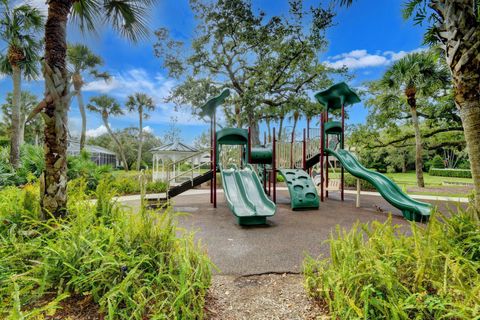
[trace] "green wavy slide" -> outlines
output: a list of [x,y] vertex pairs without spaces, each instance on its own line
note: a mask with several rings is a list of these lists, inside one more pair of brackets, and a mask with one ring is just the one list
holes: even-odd
[[226,200],[229,208],[236,217],[239,225],[258,225],[266,223],[266,218],[274,215],[276,210],[276,205],[268,198],[263,189],[263,187],[256,173],[249,164],[243,169],[238,169],[235,167],[228,169],[220,169],[222,178],[222,183]]
[[414,200],[402,191],[397,184],[384,175],[368,169],[361,165],[354,155],[343,149],[336,151],[329,149],[324,150],[330,155],[334,156],[340,161],[342,165],[349,173],[358,178],[363,179],[371,183],[383,197],[392,205],[402,211],[403,215],[407,220],[416,221],[427,221],[430,215],[432,207],[430,204]]

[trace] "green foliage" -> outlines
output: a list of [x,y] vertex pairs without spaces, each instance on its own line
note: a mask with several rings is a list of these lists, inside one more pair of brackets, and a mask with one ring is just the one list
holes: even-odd
[[174,213],[168,208],[161,213],[142,210],[140,214],[130,212],[111,200],[115,190],[109,180],[101,180],[96,191],[97,202],[86,201],[86,182],[81,178],[70,184],[69,220],[41,220],[37,206],[39,194],[38,187],[30,186],[22,190],[12,186],[0,191],[0,318],[44,318],[47,314],[52,316],[67,297],[76,297],[75,302],[88,297],[108,319],[202,319],[204,299],[210,280],[210,262],[201,249],[194,243],[192,234],[177,232]]
[[258,10],[247,0],[221,1],[191,0],[190,4],[198,26],[195,38],[191,42],[191,49],[185,48],[182,41],[170,37],[168,30],[161,28],[156,31],[157,41],[155,45],[155,55],[160,58],[171,76],[180,79],[179,83],[172,91],[167,100],[178,106],[193,105],[193,113],[198,114],[200,106],[210,97],[217,94],[225,87],[231,88],[235,93],[229,97],[224,110],[228,123],[240,126],[246,122],[252,129],[254,142],[258,143],[258,120],[268,115],[276,118],[281,115],[285,116],[294,109],[301,109],[305,113],[312,112],[311,107],[319,107],[310,101],[308,93],[326,87],[331,84],[330,76],[334,74],[345,74],[345,69],[335,70],[318,61],[318,55],[328,47],[324,32],[332,25],[334,13],[331,9],[320,5],[307,7],[300,1],[289,1],[288,11],[281,15],[269,16]]
[[439,168],[439,169],[443,169],[445,166],[444,161],[440,155],[435,155],[433,159],[432,160],[430,165],[432,169]]
[[[130,168],[136,168],[137,155],[138,149],[138,128],[126,128],[122,130],[115,131],[115,135],[119,141],[123,148],[126,159]],[[142,166],[146,165],[151,166],[153,157],[151,149],[161,145],[162,141],[153,134],[147,131],[143,131]],[[118,146],[109,134],[104,134],[94,138],[89,138],[88,143],[106,148],[119,154],[120,151]]]
[[480,312],[480,299],[478,293],[480,289],[480,222],[467,213],[460,212],[447,218],[438,214],[432,216],[428,225],[411,224],[411,232],[406,232],[399,226],[392,223],[391,216],[385,223],[375,222],[367,224],[357,224],[349,231],[338,228],[329,240],[331,259],[318,260],[308,257],[304,262],[305,285],[310,295],[329,307],[332,318],[339,319],[476,319]]
[[472,178],[472,174],[471,170],[467,169],[446,169],[430,168],[429,173],[432,176],[452,177],[463,178]]
[[9,164],[9,147],[0,147],[0,186],[23,185],[39,177],[43,171],[45,167],[43,148],[26,144],[21,146],[20,161],[20,167],[16,170]]
[[99,182],[106,174],[112,172],[113,168],[109,165],[98,166],[91,160],[90,155],[86,150],[82,150],[81,154],[78,156],[70,156],[67,163],[68,169],[67,175],[69,180],[80,178],[84,178],[87,183],[87,188],[89,191],[93,191],[96,189]]
[[[344,178],[345,187],[351,188],[355,188],[356,190],[357,184],[357,178],[350,174],[349,173],[345,173]],[[360,182],[361,190],[366,191],[376,191],[375,187],[370,183],[366,180],[360,179]]]

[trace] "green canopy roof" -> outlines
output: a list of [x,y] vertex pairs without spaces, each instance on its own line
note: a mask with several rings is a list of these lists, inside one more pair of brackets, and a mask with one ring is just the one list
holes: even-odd
[[315,94],[315,97],[319,103],[325,106],[330,110],[335,109],[340,109],[343,105],[347,106],[361,101],[357,94],[349,88],[345,81],[340,83],[336,84],[325,90]]
[[229,89],[224,89],[219,95],[209,99],[204,105],[200,107],[201,111],[200,110],[199,115],[202,119],[206,116],[212,117],[215,111],[216,107],[217,107],[222,104],[225,100],[230,94],[230,93]]

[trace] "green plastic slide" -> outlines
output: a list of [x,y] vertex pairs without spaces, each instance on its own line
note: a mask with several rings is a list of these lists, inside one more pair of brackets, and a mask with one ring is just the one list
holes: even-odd
[[407,220],[420,221],[427,221],[430,215],[432,208],[430,204],[414,200],[402,191],[394,182],[384,175],[368,169],[361,165],[354,155],[347,151],[342,149],[337,151],[330,149],[326,149],[325,151],[339,160],[344,168],[350,173],[356,177],[370,182],[387,201],[394,206],[402,211],[403,215]]
[[230,209],[237,218],[239,225],[257,225],[266,223],[266,218],[274,215],[276,210],[276,205],[269,199],[265,193],[257,175],[250,165],[243,169],[232,168],[228,169],[221,169],[222,183],[227,203]]
[[299,169],[280,169],[279,172],[284,178],[288,188],[291,200],[291,206],[292,210],[298,210],[319,209],[319,198],[316,190],[315,185],[308,173],[303,170]]

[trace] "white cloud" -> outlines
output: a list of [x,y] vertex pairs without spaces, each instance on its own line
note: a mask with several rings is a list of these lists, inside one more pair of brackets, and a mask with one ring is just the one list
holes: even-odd
[[[83,89],[85,91],[111,95],[124,102],[129,95],[138,92],[146,93],[154,99],[156,106],[156,110],[150,114],[149,123],[160,124],[170,123],[171,118],[177,118],[178,124],[191,125],[203,124],[204,122],[193,116],[188,106],[175,110],[174,104],[166,103],[165,99],[176,84],[175,80],[166,78],[160,74],[151,75],[145,70],[141,68],[135,68],[123,72],[113,73],[111,80],[107,82],[101,80],[97,80],[87,83]],[[137,115],[135,112],[122,116],[127,119],[136,119]]]
[[152,129],[150,126],[145,126],[143,129],[144,132],[150,133],[154,133],[153,127]]
[[395,61],[402,58],[409,53],[414,52],[418,52],[424,50],[423,48],[419,48],[411,51],[401,51],[397,52],[391,51],[386,51],[373,54],[364,49],[350,51],[350,52],[337,55],[327,58],[326,64],[331,67],[337,68],[346,67],[353,70],[357,69],[361,69],[373,67],[385,66],[390,64]]
[[19,5],[27,4],[38,9],[45,15],[47,14],[48,8],[47,1],[45,0],[19,0],[21,1],[16,1],[14,5],[16,6]]
[[90,129],[86,131],[86,136],[91,137],[97,137],[104,134],[108,132],[106,127],[104,125],[100,125],[100,126],[94,129]]

